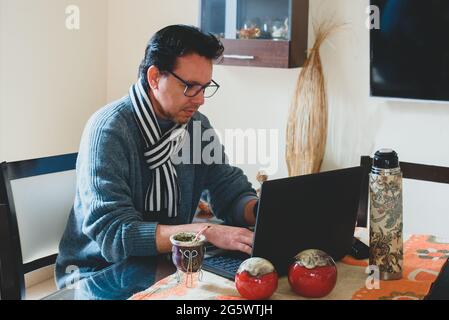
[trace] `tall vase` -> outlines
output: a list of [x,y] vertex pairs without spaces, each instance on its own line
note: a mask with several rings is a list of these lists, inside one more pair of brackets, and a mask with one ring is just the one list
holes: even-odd
[[316,39],[313,48],[309,51],[309,55],[300,73],[297,83],[294,98],[291,106],[289,112],[286,134],[286,159],[289,176],[294,176],[315,173],[319,172],[321,167],[324,156],[327,136],[328,118],[328,109],[325,83],[320,54],[320,48],[324,41],[329,35],[333,31],[337,28],[334,24],[328,23],[324,23],[316,28]]

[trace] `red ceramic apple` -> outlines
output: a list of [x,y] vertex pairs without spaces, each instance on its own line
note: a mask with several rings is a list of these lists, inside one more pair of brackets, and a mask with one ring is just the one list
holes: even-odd
[[261,258],[249,258],[241,264],[236,274],[235,279],[236,288],[243,298],[254,300],[269,299],[278,287],[278,276],[273,265],[268,260]]
[[331,256],[320,250],[313,249],[303,251],[296,256],[294,263],[290,266],[288,274],[288,280],[290,285],[294,292],[304,297],[313,298],[320,298],[329,294],[335,287],[337,279],[337,268],[335,263]]

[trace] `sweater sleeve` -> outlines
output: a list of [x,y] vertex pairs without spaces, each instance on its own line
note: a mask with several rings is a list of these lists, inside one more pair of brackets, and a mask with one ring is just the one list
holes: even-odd
[[[206,181],[206,187],[209,191],[211,196],[211,203],[213,211],[220,219],[224,220],[226,224],[238,226],[246,226],[243,218],[244,210],[244,205],[250,200],[257,199],[256,193],[247,179],[247,178],[239,168],[231,166],[228,164],[215,164],[210,166],[209,165]],[[241,202],[244,198],[245,202]]]
[[116,262],[131,256],[151,256],[157,254],[156,245],[156,231],[157,223],[144,222],[142,214],[136,210],[133,204],[129,176],[129,153],[126,137],[126,128],[122,128],[116,123],[109,123],[107,119],[97,117],[93,120],[89,121],[82,138],[77,167],[78,190],[84,216],[82,232],[98,244],[102,255],[108,262]]

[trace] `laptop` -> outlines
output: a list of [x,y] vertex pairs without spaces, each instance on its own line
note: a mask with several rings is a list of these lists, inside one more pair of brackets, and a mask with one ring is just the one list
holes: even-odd
[[[267,181],[263,183],[259,204],[256,224],[254,230],[254,239],[252,257],[262,257],[271,261],[280,277],[288,274],[288,266],[293,262],[293,258],[300,252],[307,249],[320,249],[331,255],[336,262],[351,252],[362,183],[363,167],[357,167],[349,168],[321,173]],[[215,248],[208,248],[203,263],[203,269],[222,276],[229,279],[234,280],[236,271],[242,262],[251,256],[244,253],[224,250]]]

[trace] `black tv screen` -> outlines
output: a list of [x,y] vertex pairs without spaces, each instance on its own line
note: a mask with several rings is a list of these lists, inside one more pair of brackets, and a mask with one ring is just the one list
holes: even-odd
[[370,80],[372,96],[406,99],[441,101],[449,101],[449,0],[371,0],[371,5],[379,7],[379,29],[374,28],[370,30],[371,38],[371,71]]

